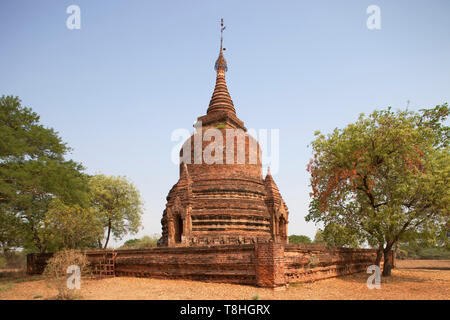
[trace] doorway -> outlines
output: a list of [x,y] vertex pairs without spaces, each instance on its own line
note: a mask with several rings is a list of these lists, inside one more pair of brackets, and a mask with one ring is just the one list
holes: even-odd
[[181,243],[183,230],[183,220],[180,215],[177,215],[175,219],[175,243]]

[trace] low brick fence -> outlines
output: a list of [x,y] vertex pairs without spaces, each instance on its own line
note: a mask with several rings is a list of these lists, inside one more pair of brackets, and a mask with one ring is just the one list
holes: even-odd
[[[225,245],[198,247],[174,247],[166,248],[162,247],[146,249],[126,250],[115,250],[115,276],[145,277],[171,279],[183,279],[216,282],[246,284],[272,288],[284,286],[289,283],[307,282],[359,272],[365,271],[369,265],[374,264],[376,257],[376,250],[339,248],[311,245],[290,245],[278,243],[259,243],[244,245]],[[38,274],[42,273],[48,260],[53,254],[28,254],[27,259],[27,273],[32,274]],[[108,250],[83,251],[92,264],[97,264]]]
[[286,245],[284,249],[284,257],[285,279],[286,283],[296,283],[307,282],[361,272],[365,272],[368,266],[374,264],[377,255],[376,250],[368,249],[359,249],[330,247],[311,245]]

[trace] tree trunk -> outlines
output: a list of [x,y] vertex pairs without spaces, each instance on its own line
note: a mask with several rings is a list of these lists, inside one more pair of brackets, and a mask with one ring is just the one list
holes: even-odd
[[9,248],[5,246],[7,245],[3,246],[3,254],[6,259],[9,259],[12,255],[12,253],[10,257],[10,252],[11,252],[10,248]]
[[108,230],[106,240],[104,247],[104,249],[106,249],[109,241],[111,230],[112,226],[111,225],[111,221],[109,218],[108,223]]
[[387,245],[383,252],[384,256],[384,262],[382,276],[387,277],[387,276],[391,276],[391,272],[393,264],[392,257],[392,245],[388,246]]
[[395,269],[397,255],[398,253],[398,243],[396,243],[395,248],[393,251],[392,264],[391,268],[394,269]]
[[383,252],[383,248],[381,245],[377,250],[377,254],[375,262],[375,265],[380,266]]

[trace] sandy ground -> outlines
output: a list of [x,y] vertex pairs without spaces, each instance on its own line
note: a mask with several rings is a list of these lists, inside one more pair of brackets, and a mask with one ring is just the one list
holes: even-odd
[[[393,270],[393,277],[382,280],[381,289],[375,289],[369,290],[366,285],[368,274],[362,273],[304,284],[292,285],[285,290],[277,291],[249,286],[177,280],[165,280],[142,278],[121,277],[98,280],[82,280],[82,286],[79,295],[81,299],[156,299],[197,299],[201,300],[224,299],[238,299],[242,300],[255,299],[365,299],[435,299],[450,300],[450,260],[407,260],[398,262],[397,268]],[[29,277],[14,280],[0,279],[0,299],[25,299],[29,300],[54,299],[57,293],[54,289],[49,288],[40,277]]]

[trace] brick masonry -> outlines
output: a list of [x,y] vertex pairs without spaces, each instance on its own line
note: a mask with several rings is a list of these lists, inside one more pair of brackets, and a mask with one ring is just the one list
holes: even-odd
[[[310,245],[293,245],[269,242],[265,243],[195,247],[164,247],[136,250],[116,250],[115,269],[115,276],[147,277],[154,278],[195,280],[199,281],[244,284],[273,288],[278,288],[290,283],[308,282],[333,277],[360,272],[365,272],[368,266],[374,264],[376,257],[376,250],[368,249],[359,249],[339,248]],[[46,262],[53,254],[28,254],[27,259],[27,273],[32,274],[39,274],[43,272]],[[95,251],[84,251],[91,263],[96,265],[106,251],[97,250]]]

